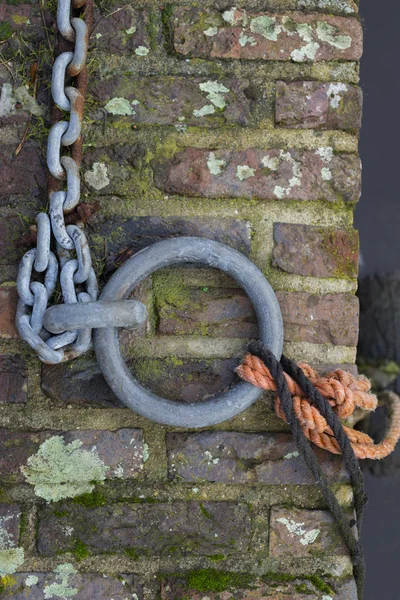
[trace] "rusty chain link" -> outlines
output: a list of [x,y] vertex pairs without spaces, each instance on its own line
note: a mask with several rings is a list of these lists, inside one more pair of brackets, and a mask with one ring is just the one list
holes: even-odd
[[[69,113],[69,120],[56,120],[50,129],[47,148],[47,165],[51,175],[49,182],[49,197],[50,205],[49,216],[44,212],[37,214],[37,248],[28,251],[21,260],[17,281],[19,299],[16,321],[19,334],[38,354],[42,361],[53,364],[75,357],[87,351],[91,344],[92,330],[88,328],[52,335],[43,325],[44,314],[56,286],[59,270],[61,291],[65,304],[96,302],[98,294],[97,278],[93,269],[87,238],[82,228],[76,225],[66,225],[64,216],[80,202],[80,177],[79,172],[82,151],[81,128],[87,84],[87,72],[86,61],[90,28],[92,24],[93,8],[92,0],[71,0],[59,0],[57,12],[57,26],[67,45],[72,46],[71,50],[61,52],[54,61],[52,72],[51,92],[54,103],[60,110],[55,112],[61,115],[61,110]],[[54,236],[57,256],[51,251],[51,232]],[[74,86],[67,84],[67,79],[74,78]],[[63,154],[64,148],[69,148],[71,155]]]

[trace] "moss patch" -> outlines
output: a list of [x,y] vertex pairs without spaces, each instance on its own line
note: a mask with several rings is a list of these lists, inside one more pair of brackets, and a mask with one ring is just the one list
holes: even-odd
[[[88,508],[94,508],[106,505],[107,503],[107,499],[104,495],[96,490],[90,493],[86,493],[76,497],[71,501],[74,503],[79,504]],[[59,516],[64,516],[63,514]]]
[[254,577],[248,574],[244,574],[219,571],[212,569],[203,569],[205,570],[192,571],[188,573],[186,578],[188,586],[191,588],[201,592],[222,592],[232,587],[244,589],[251,587],[251,584],[254,579]]
[[90,554],[88,550],[87,545],[85,544],[80,540],[76,540],[75,545],[73,551],[72,551],[78,562],[88,557]]

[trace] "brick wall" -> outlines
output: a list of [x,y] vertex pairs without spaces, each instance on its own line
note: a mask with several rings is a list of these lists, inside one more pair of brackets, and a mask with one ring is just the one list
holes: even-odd
[[[16,304],[15,281],[18,259],[35,240],[34,215],[47,204],[44,155],[49,121],[49,81],[54,32],[53,2],[41,13],[39,5],[11,2],[0,7],[0,40],[2,44],[0,120],[2,124],[0,215],[0,464],[0,554],[1,590],[3,598],[41,598],[203,600],[304,598],[347,600],[356,599],[351,563],[319,493],[283,425],[274,414],[269,394],[233,420],[204,431],[185,431],[154,424],[124,408],[107,387],[91,353],[69,364],[44,367],[17,337],[13,323]],[[353,0],[280,0],[237,2],[237,9],[221,0],[158,5],[150,0],[127,4],[99,0],[90,42],[90,81],[84,127],[83,206],[68,218],[85,220],[102,285],[126,258],[157,240],[180,235],[206,236],[237,248],[259,266],[277,293],[285,323],[285,351],[291,358],[308,360],[323,371],[335,363],[353,369],[359,323],[356,290],[358,238],[352,226],[353,210],[360,194],[360,166],[357,151],[362,99],[357,83],[363,33]],[[248,339],[258,336],[255,316],[248,299],[230,278],[210,269],[178,268],[158,272],[134,294],[147,305],[151,317],[144,331],[120,334],[124,356],[141,381],[164,396],[192,403],[229,386]],[[340,460],[321,451],[318,456],[341,502],[351,508],[351,490]]]

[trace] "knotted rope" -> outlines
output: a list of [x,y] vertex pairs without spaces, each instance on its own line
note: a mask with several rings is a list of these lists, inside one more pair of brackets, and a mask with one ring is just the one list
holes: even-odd
[[[338,369],[320,377],[313,368],[306,363],[299,363],[298,367],[303,374],[329,403],[336,415],[341,419],[345,419],[352,415],[356,408],[374,412],[377,406],[377,397],[370,393],[371,383],[363,376],[356,377],[345,371]],[[305,436],[317,446],[335,454],[341,454],[342,452],[334,433],[325,418],[314,404],[306,391],[293,378],[284,366],[284,375],[293,400],[293,406],[296,416],[302,427]],[[357,458],[364,459],[381,459],[387,456],[393,451],[400,436],[400,401],[397,396],[391,394],[390,417],[390,424],[384,439],[379,444],[375,444],[373,439],[365,433],[355,430],[347,426],[343,426],[344,431],[350,442]],[[237,371],[240,377],[258,387],[276,392],[276,384],[269,369],[259,357],[250,353],[245,356],[242,364],[238,367]],[[275,397],[275,412],[283,420],[287,422],[278,393]]]
[[[280,410],[291,429],[294,441],[302,456],[313,475],[323,495],[325,501],[336,523],[352,559],[354,576],[356,580],[359,600],[362,600],[365,575],[365,563],[359,537],[361,529],[363,510],[367,500],[364,488],[363,477],[351,443],[344,430],[339,418],[327,400],[313,384],[296,364],[282,355],[280,363],[264,344],[256,342],[249,346],[249,353],[260,360],[258,365],[261,369],[262,380],[259,375],[253,377],[253,381],[263,383],[258,387],[270,386],[263,389],[273,389],[280,400]],[[326,421],[339,447],[350,475],[354,496],[355,519],[350,519],[339,503],[326,478],[306,436],[295,409],[291,391],[289,387],[288,380],[292,382],[292,389],[296,391],[301,398],[308,399],[318,410],[320,414]],[[246,372],[242,365],[239,369],[239,374]]]

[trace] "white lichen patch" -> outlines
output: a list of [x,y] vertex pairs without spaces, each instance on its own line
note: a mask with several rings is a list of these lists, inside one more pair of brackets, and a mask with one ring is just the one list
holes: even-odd
[[196,117],[201,117],[209,115],[215,113],[215,107],[211,104],[203,106],[201,109],[195,109],[192,114]]
[[328,96],[330,106],[335,109],[338,108],[340,103],[342,99],[342,92],[348,92],[348,86],[343,83],[339,82],[337,83],[331,83],[327,90],[327,98]]
[[233,26],[240,24],[245,25],[247,21],[247,15],[245,11],[239,11],[235,6],[230,9],[225,11],[222,15],[223,20]]
[[74,532],[74,528],[71,526],[66,526],[62,528],[63,534],[68,537],[71,537],[73,532]]
[[137,26],[133,25],[131,27],[125,30],[125,32],[129,35],[131,35],[135,33],[137,28],[135,27]]
[[216,107],[220,109],[225,108],[226,104],[225,100],[224,95],[230,91],[227,87],[220,83],[216,81],[207,81],[199,84],[200,90],[205,93],[208,100]]
[[53,584],[45,586],[43,590],[45,600],[53,598],[60,598],[64,600],[77,595],[78,589],[70,586],[69,577],[77,573],[77,572],[71,563],[66,563],[59,565],[53,570],[56,575],[56,580]]
[[273,171],[277,171],[279,167],[280,161],[279,157],[272,157],[264,156],[261,161],[264,167],[265,167]]
[[132,107],[133,103],[126,99],[121,97],[115,97],[110,100],[105,106],[105,110],[109,113],[115,115],[132,115],[137,114]]
[[332,600],[334,599],[330,596],[324,595],[321,600]]
[[288,181],[288,186],[276,185],[273,192],[275,196],[279,199],[286,197],[290,197],[293,188],[301,185],[301,176],[302,178],[301,166],[299,162],[295,160],[289,152],[285,152],[281,149],[279,159],[281,162],[286,161],[290,163],[292,168],[292,177]]
[[32,587],[38,583],[38,577],[34,575],[30,575],[26,578],[25,582],[25,586],[28,587]]
[[16,113],[16,104],[18,103],[22,109],[36,116],[42,116],[44,113],[44,108],[38,104],[37,100],[32,96],[30,95],[28,86],[24,86],[17,87],[14,91],[10,83],[4,83],[1,90],[0,99],[0,117],[9,116]]
[[269,17],[265,15],[261,15],[252,19],[250,23],[250,29],[252,33],[258,34],[267,39],[273,41],[277,41],[278,37],[282,30],[282,26],[278,23],[275,17]]
[[212,151],[208,156],[207,162],[207,166],[209,170],[212,175],[219,175],[222,173],[226,166],[226,161],[225,161],[221,159],[217,159],[214,153]]
[[291,535],[295,535],[300,537],[300,543],[303,545],[307,545],[311,544],[315,542],[320,533],[320,529],[313,529],[307,532],[304,528],[304,522],[300,523],[288,519],[284,517],[281,517],[276,520],[285,526]]
[[61,436],[53,436],[43,443],[36,454],[28,458],[26,466],[21,467],[22,472],[29,483],[34,486],[35,494],[49,502],[55,502],[65,498],[72,498],[92,491],[96,484],[105,480],[108,468],[99,457],[96,448],[89,450],[81,450],[82,442],[76,439],[70,443],[66,444]]
[[247,165],[238,165],[236,169],[236,177],[241,181],[242,181],[255,176],[255,172],[256,170]]
[[96,33],[95,36],[96,39],[100,39],[102,36],[102,34],[100,33]]
[[349,36],[338,35],[336,31],[335,27],[326,22],[322,21],[318,21],[316,27],[316,32],[318,39],[330,45],[342,50],[346,49],[350,47],[352,42],[351,37]]
[[354,14],[354,8],[345,0],[318,0],[317,5],[315,0],[300,0],[299,7],[308,8],[315,8],[316,4],[318,8],[326,11],[330,11],[334,10],[341,11],[347,14]]
[[242,32],[239,37],[239,42],[240,46],[244,47],[248,44],[252,46],[255,46],[257,43],[254,37],[250,36],[248,36],[244,33]]
[[135,49],[135,54],[139,56],[146,56],[149,54],[149,50],[147,47],[143,46],[139,46],[139,47]]
[[124,476],[124,470],[121,464],[119,464],[114,470],[114,476],[117,478],[123,478]]
[[144,443],[143,446],[143,461],[145,464],[149,458],[149,448],[147,443]]
[[92,187],[97,190],[102,189],[107,186],[110,182],[106,165],[103,163],[94,162],[92,166],[92,169],[85,172],[84,176],[84,180]]
[[307,60],[314,60],[317,52],[320,46],[317,42],[310,42],[300,48],[293,50],[291,53],[291,57],[294,62],[303,62]]
[[321,158],[324,163],[328,163],[331,162],[334,156],[334,152],[332,147],[326,146],[328,147],[321,147],[316,150],[315,153],[317,155]]
[[294,452],[289,453],[283,456],[284,459],[290,459],[295,458],[299,456],[299,452],[298,451],[294,451]]
[[332,173],[330,169],[326,167],[323,167],[321,170],[321,176],[323,181],[330,181],[332,178]]
[[15,99],[12,87],[10,83],[4,83],[1,90],[0,101],[0,117],[4,117],[10,115],[14,112],[15,106]]
[[208,37],[212,37],[216,35],[217,35],[218,31],[218,27],[209,27],[209,28],[203,31],[203,34]]
[[13,574],[24,562],[24,549],[17,547],[16,540],[14,540],[14,535],[10,533],[7,527],[7,523],[13,520],[13,515],[0,517],[0,576],[3,576]]

